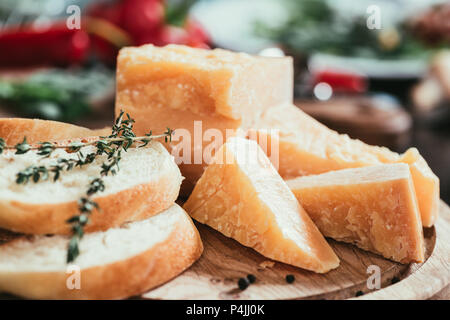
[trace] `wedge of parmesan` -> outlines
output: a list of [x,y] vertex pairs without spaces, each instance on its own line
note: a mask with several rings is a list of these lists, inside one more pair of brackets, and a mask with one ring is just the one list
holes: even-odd
[[279,175],[261,148],[253,141],[240,138],[230,138],[217,152],[212,164],[207,167],[184,206],[187,212],[196,220],[210,226],[244,245],[252,248],[268,258],[320,273],[324,273],[338,266],[340,261],[327,242]]
[[407,164],[385,164],[376,166],[334,171],[318,175],[305,176],[286,181],[288,185],[298,200],[323,234],[334,239],[354,244],[363,249],[374,252],[392,260],[404,263],[415,262],[422,262],[424,258],[424,250],[422,226],[411,175]]
[[[254,128],[248,131],[248,137],[270,147],[273,143],[271,139],[276,139],[279,147],[279,173],[284,179],[288,179],[304,175],[319,174],[334,170],[377,165],[385,163],[407,163],[410,169],[418,201],[423,226],[429,227],[433,225],[438,215],[439,193],[439,179],[432,171],[416,149],[412,148],[402,155],[393,152],[386,148],[368,145],[358,140],[352,139],[346,135],[340,134],[328,128],[306,114],[292,104],[285,104],[266,110],[258,120]],[[265,128],[279,129],[279,136],[268,135]],[[270,148],[267,151],[270,156]]]
[[[178,45],[170,45],[163,47],[156,47],[151,44],[140,47],[129,47],[121,50],[118,57],[117,78],[116,113],[122,109],[131,114],[135,118],[140,120],[135,123],[135,132],[140,135],[149,131],[162,132],[168,127],[175,130],[173,141],[168,147],[174,155],[184,177],[182,189],[190,192],[208,164],[203,157],[203,151],[208,152],[207,148],[213,143],[211,155],[226,141],[225,136],[235,135],[237,129],[249,129],[256,119],[268,108],[281,103],[292,102],[293,90],[293,67],[291,58],[271,58],[255,56],[218,49],[212,50],[196,49]],[[189,150],[182,150],[183,142],[190,146]]]

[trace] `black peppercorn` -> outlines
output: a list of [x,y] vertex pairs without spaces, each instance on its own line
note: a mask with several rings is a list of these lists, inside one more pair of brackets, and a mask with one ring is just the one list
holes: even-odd
[[357,291],[355,295],[356,297],[361,296],[364,294],[362,291]]
[[398,277],[394,276],[391,281],[391,284],[394,284],[399,282],[400,280]]
[[248,280],[250,284],[254,283],[256,281],[256,277],[252,274],[248,274],[247,277]]
[[240,278],[238,281],[238,286],[240,290],[244,290],[249,286],[249,282],[248,280],[244,278]]
[[295,276],[291,274],[290,274],[286,276],[286,282],[289,283],[293,283],[295,280]]

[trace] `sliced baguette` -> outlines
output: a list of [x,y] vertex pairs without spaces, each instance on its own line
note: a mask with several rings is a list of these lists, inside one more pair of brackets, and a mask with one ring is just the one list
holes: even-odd
[[67,236],[41,236],[23,237],[0,245],[0,290],[28,298],[37,299],[121,299],[142,293],[171,279],[187,268],[199,258],[203,250],[202,243],[199,234],[192,221],[182,208],[175,204],[162,213],[142,221],[130,223],[118,228],[114,228],[104,232],[96,232],[85,235],[80,244],[81,254],[74,263],[80,272],[80,289],[68,289],[67,283],[73,287],[77,284],[73,267],[68,269],[65,262],[68,240]]
[[16,118],[0,118],[0,138],[3,138],[8,145],[14,145],[23,141],[23,138],[26,137],[29,143],[34,143],[48,141],[55,141],[67,139],[78,138],[93,136],[104,136],[110,134],[111,130],[110,128],[106,128],[94,130],[62,122],[36,119]]
[[[58,149],[48,158],[44,158],[31,151],[23,155],[16,155],[10,151],[0,155],[0,227],[17,232],[31,234],[66,234],[70,232],[70,227],[65,221],[79,212],[77,201],[86,194],[88,184],[93,179],[100,176],[100,166],[106,160],[106,156],[100,156],[91,164],[62,172],[60,177],[55,183],[51,172],[48,180],[34,183],[31,178],[27,185],[20,185],[16,183],[16,173],[32,165],[50,165],[56,163],[57,157],[72,158],[77,158],[76,153],[68,153],[62,149]],[[144,148],[131,148],[126,152],[122,152],[122,158],[120,162],[120,168],[115,175],[110,174],[104,177],[105,191],[101,192],[93,198],[100,206],[100,210],[95,210],[85,231],[90,232],[103,230],[120,225],[125,222],[141,220],[160,212],[171,206],[177,198],[182,178],[179,170],[173,158],[159,142],[154,141]],[[84,154],[95,151],[93,147],[82,148]],[[146,207],[142,209],[145,202]]]

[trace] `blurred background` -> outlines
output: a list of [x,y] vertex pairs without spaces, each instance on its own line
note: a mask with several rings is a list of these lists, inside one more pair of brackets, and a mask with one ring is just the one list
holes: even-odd
[[161,46],[172,42],[202,48],[222,48],[269,56],[292,55],[295,62],[295,102],[297,106],[330,127],[371,144],[382,145],[401,153],[411,146],[417,147],[441,180],[441,197],[449,204],[450,196],[450,1],[428,0],[334,0],[91,0],[0,0],[0,117],[20,116],[64,121],[91,127],[99,127],[110,124],[113,118],[116,55],[121,47],[149,43]]

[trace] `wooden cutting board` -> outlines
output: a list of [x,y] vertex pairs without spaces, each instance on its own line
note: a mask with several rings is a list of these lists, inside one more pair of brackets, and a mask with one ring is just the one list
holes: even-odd
[[[340,299],[355,298],[358,294],[358,299],[427,299],[447,286],[450,280],[450,208],[442,201],[440,207],[440,217],[434,228],[425,228],[426,258],[425,263],[402,265],[359,249],[354,246],[330,240],[331,244],[342,262],[338,268],[326,274],[318,274],[277,262],[273,264],[254,250],[247,248],[204,225],[197,224],[205,246],[203,256],[189,269],[168,283],[142,295],[142,298],[153,299]],[[367,274],[367,268],[372,265],[379,266],[381,273],[381,290],[367,289],[367,280],[371,273]],[[256,276],[257,281],[244,291],[238,289],[237,282],[240,277],[245,277],[248,273]],[[293,284],[287,284],[284,277],[288,274],[294,275],[296,280]]]

